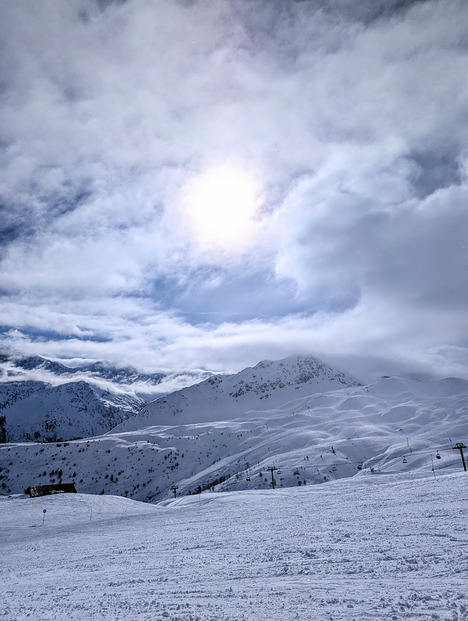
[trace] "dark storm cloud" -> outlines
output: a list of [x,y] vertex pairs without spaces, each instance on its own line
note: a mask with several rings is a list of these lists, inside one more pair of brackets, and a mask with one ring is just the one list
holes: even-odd
[[[1,4],[0,131],[1,265],[5,342],[38,352],[35,335],[56,334],[42,340],[40,353],[129,360],[140,365],[188,365],[232,369],[265,358],[307,351],[344,360],[368,359],[368,369],[381,360],[466,375],[467,232],[468,58],[468,5],[462,0],[401,1],[397,0],[213,1],[82,0],[72,3],[19,1]],[[246,243],[217,249],[198,241],[181,198],[204,172],[225,164],[247,171],[258,189],[258,210]]]

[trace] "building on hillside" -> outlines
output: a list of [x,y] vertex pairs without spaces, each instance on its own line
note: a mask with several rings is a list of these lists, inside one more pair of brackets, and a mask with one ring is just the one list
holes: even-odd
[[61,493],[77,493],[74,483],[61,483],[59,484],[33,485],[25,489],[24,493],[29,495],[31,498]]

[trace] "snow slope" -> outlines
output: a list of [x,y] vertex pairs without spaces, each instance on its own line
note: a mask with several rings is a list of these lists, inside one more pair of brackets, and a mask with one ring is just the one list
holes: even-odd
[[[399,475],[347,479],[320,486],[220,494],[205,493],[152,506],[110,496],[62,495],[44,498],[0,500],[0,541],[2,592],[1,618],[8,620],[103,620],[130,619],[134,621],[312,621],[415,620],[466,621],[468,617],[468,524],[466,519],[467,475],[462,473],[433,478]],[[42,527],[43,508],[48,512]]]
[[216,375],[202,382],[153,401],[142,408],[138,415],[120,425],[117,431],[128,431],[151,425],[170,425],[225,420],[235,418],[249,410],[265,410],[277,407],[291,400],[319,392],[325,392],[345,386],[356,386],[360,383],[348,374],[333,369],[318,359],[311,356],[295,356],[278,361],[263,361],[253,367],[232,375]]
[[177,493],[183,495],[206,489],[221,491],[237,489],[269,489],[272,485],[272,472],[276,488],[310,485],[351,477],[382,477],[394,473],[440,474],[460,471],[461,465],[460,452],[452,449],[456,442],[468,443],[468,383],[458,379],[437,380],[392,377],[364,386],[338,383],[340,389],[308,394],[269,409],[237,411],[237,418],[186,424],[153,426],[133,431],[116,431],[90,439],[45,444],[33,443],[0,445],[0,493],[21,493],[28,485],[73,480],[80,492],[115,494],[139,500],[158,501],[172,496],[171,487],[178,486]]

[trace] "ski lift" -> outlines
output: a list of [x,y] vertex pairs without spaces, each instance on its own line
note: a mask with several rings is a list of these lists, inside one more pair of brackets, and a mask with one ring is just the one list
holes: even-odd
[[336,465],[333,465],[332,470],[333,472],[337,471],[337,469]]
[[277,471],[277,475],[280,475],[281,474],[281,470],[279,468]]
[[404,455],[402,462],[403,463],[407,463],[406,455],[405,457]]
[[436,454],[436,459],[441,459],[440,453],[438,451]]
[[294,472],[294,475],[299,476],[300,474],[299,470],[297,468]]

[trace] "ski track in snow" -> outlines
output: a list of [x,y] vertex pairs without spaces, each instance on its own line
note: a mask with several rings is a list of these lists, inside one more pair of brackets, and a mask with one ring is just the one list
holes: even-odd
[[[243,621],[334,620],[359,621],[376,619],[395,620],[409,619],[455,621],[468,620],[468,571],[467,474],[463,472],[436,477],[412,478],[404,474],[341,480],[319,486],[270,490],[202,494],[150,505],[118,497],[66,494],[34,499],[0,498],[0,530],[2,595],[1,620],[102,620]],[[43,509],[48,510],[42,527]]]

